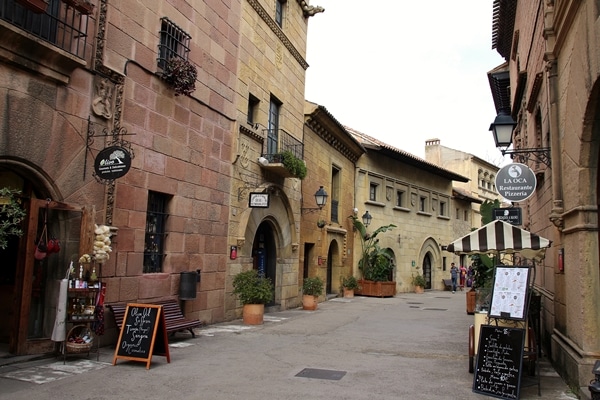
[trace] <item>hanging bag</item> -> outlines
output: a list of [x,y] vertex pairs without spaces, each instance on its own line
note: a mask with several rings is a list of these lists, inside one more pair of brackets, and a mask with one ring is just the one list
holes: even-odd
[[44,227],[35,248],[35,252],[34,256],[36,260],[43,260],[47,255],[47,229],[46,222],[44,222]]

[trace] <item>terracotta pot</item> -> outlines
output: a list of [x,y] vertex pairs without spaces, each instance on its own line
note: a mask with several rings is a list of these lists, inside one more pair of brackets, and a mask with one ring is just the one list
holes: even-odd
[[466,292],[466,310],[467,314],[471,315],[475,313],[476,303],[476,290],[472,289]]
[[420,294],[424,293],[424,287],[420,286],[415,286],[414,292],[418,294]]
[[394,281],[383,282],[363,280],[358,281],[360,289],[355,291],[355,295],[356,294],[363,296],[382,297],[392,297],[396,295],[396,282]]
[[243,320],[244,324],[251,325],[259,325],[263,324],[264,314],[264,304],[245,304],[243,307]]
[[354,289],[348,289],[344,288],[343,291],[343,297],[346,298],[353,298],[354,296]]
[[316,310],[318,306],[318,304],[317,297],[312,295],[303,295],[302,302],[304,311],[305,310]]

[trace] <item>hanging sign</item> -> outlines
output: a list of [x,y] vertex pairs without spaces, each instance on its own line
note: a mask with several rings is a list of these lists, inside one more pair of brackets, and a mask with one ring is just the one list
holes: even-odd
[[270,198],[268,193],[253,192],[249,194],[249,207],[252,208],[268,208],[269,206],[269,202]]
[[112,146],[104,149],[99,152],[95,159],[94,166],[95,172],[98,178],[109,180],[113,180],[124,176],[129,170],[131,166],[131,155],[125,148],[118,146]]
[[493,208],[493,220],[501,220],[505,222],[509,223],[513,225],[522,225],[522,209],[518,207],[513,207],[509,208]]
[[146,362],[146,369],[150,368],[151,359],[153,354],[167,357],[167,362],[170,363],[170,358],[165,320],[162,310],[162,306],[149,304],[137,304],[131,303],[127,305],[126,310],[113,360],[115,366],[118,359]]
[[501,168],[498,172],[495,180],[496,188],[499,194],[507,200],[513,202],[523,201],[531,197],[536,188],[537,180],[533,171],[526,165],[518,163],[512,163]]

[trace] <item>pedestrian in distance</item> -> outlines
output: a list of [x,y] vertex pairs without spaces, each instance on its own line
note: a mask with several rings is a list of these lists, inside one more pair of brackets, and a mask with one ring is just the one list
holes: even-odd
[[465,265],[461,265],[459,271],[460,290],[463,291],[465,286],[466,281],[467,269],[463,266]]
[[455,293],[456,291],[457,283],[459,272],[458,268],[456,267],[455,263],[451,263],[451,269],[450,269],[452,285],[452,293]]

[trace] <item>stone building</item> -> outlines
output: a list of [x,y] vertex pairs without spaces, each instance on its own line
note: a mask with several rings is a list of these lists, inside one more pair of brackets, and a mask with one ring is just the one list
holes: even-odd
[[[309,18],[322,9],[306,5],[304,1],[286,1],[276,0],[264,1],[251,0],[242,2],[241,13],[239,60],[235,92],[236,119],[232,145],[234,152],[226,160],[232,165],[229,222],[227,236],[228,258],[224,301],[226,317],[230,319],[241,314],[241,306],[231,294],[231,283],[235,275],[242,271],[254,268],[264,273],[274,284],[274,301],[267,307],[285,309],[299,305],[301,277],[299,269],[300,251],[300,230],[303,187],[302,176],[295,168],[304,166],[305,155],[304,130],[304,97],[305,73],[307,68],[306,49],[307,26]],[[314,176],[315,171],[308,167],[308,176]]]
[[[11,238],[10,246],[0,252],[4,266],[0,273],[0,313],[4,316],[0,331],[0,342],[8,343],[11,354],[39,353],[54,350],[50,339],[58,296],[56,283],[66,275],[71,261],[77,264],[82,254],[93,254],[94,224],[111,226],[112,252],[108,261],[96,264],[100,278],[106,285],[106,302],[148,301],[178,296],[180,273],[202,270],[198,297],[183,304],[186,314],[210,322],[223,321],[231,179],[231,159],[238,150],[232,135],[237,118],[236,103],[241,0],[224,0],[213,10],[214,4],[198,0],[178,2],[178,9],[171,2],[115,2],[92,0],[93,10],[74,9],[62,0],[47,0],[45,10],[31,10],[14,0],[4,0],[0,8],[0,186],[21,190],[20,201],[28,213],[23,236]],[[39,261],[34,258],[34,244],[45,226],[62,244],[60,252]],[[105,166],[119,164],[124,168],[107,170]],[[196,65],[198,78],[191,75]]]
[[[449,276],[449,266],[455,256],[442,252],[442,247],[455,239],[452,214],[455,207],[452,192],[453,182],[467,182],[468,178],[438,166],[380,141],[370,136],[347,127],[347,129],[368,152],[357,161],[354,190],[358,217],[367,211],[372,217],[371,225],[367,230],[373,230],[384,225],[393,224],[397,227],[385,232],[379,236],[381,248],[390,248],[394,253],[395,265],[394,277],[398,292],[412,292],[411,277],[420,272],[426,279],[426,289],[443,289],[442,280]],[[353,252],[356,261],[360,258],[359,238],[354,238]]]
[[[354,192],[355,172],[358,159],[364,154],[365,150],[359,142],[322,106],[306,101],[305,106],[304,148],[307,168],[309,172],[302,186],[300,269],[302,270],[302,278],[316,276],[322,278],[325,284],[325,294],[340,294],[341,278],[357,274],[354,270],[353,233],[350,218],[356,206]],[[328,196],[326,205],[320,209],[315,203],[315,194],[322,186]]]
[[600,89],[600,28],[597,23],[600,13],[598,1],[538,1],[494,0],[493,47],[507,61],[488,73],[494,102],[499,116],[510,117],[515,124],[511,140],[514,160],[529,166],[537,176],[537,188],[528,200],[517,204],[523,208],[524,228],[553,241],[543,263],[537,265],[535,285],[542,297],[541,324],[541,343],[557,369],[570,385],[580,388],[582,398],[590,395],[587,387],[593,376],[591,372],[595,361],[600,359],[600,286],[598,212],[598,165],[600,145],[600,126],[597,121]]

